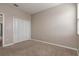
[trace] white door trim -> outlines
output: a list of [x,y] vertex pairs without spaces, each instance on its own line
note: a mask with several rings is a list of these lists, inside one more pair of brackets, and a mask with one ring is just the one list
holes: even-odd
[[2,40],[2,47],[4,47],[4,41],[5,37],[4,37],[5,25],[5,16],[3,12],[0,12],[0,14],[4,15],[2,16],[3,18],[3,22],[2,20],[3,24],[3,30],[2,37],[3,35]]

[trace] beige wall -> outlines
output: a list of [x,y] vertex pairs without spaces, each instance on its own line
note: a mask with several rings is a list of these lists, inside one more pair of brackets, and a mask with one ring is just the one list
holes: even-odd
[[[0,4],[0,12],[4,13],[4,17],[6,17],[4,18],[4,25],[5,27],[4,27],[4,45],[10,44],[13,43],[13,16],[23,19],[26,19],[26,21],[30,22],[31,18],[29,14],[27,14],[16,8],[11,6],[8,6],[4,4],[4,5],[3,4]],[[28,32],[30,33],[30,30]],[[29,25],[30,26],[30,25]],[[30,27],[29,27],[30,28]],[[30,36],[29,37],[30,37]]]
[[62,45],[74,48],[77,48],[76,31],[76,5],[74,4],[65,4],[52,8],[49,9],[38,13],[33,15],[32,16],[32,26],[31,24],[32,28],[32,39],[42,40],[45,41],[53,43]]

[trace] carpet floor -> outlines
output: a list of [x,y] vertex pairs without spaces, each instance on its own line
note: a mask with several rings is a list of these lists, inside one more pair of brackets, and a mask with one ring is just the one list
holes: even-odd
[[28,40],[26,41],[25,41],[15,44],[11,46],[6,47],[2,48],[4,47],[0,47],[0,56],[77,56],[77,52],[73,50],[59,47],[57,46],[44,43],[35,41],[33,40]]

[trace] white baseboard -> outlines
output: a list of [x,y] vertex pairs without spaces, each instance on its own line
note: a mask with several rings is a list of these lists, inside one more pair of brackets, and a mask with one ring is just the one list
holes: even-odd
[[[15,44],[18,43],[25,41],[28,41],[26,40],[22,40],[24,41],[20,41],[7,44],[2,47],[5,47],[10,46]],[[29,39],[27,40],[32,40],[30,39]]]
[[[50,42],[42,41],[42,40],[37,40],[37,39],[29,39],[29,40],[39,41],[40,42],[46,43],[51,45],[59,46],[59,47],[67,48],[67,49],[71,49],[77,51],[78,49],[77,48],[72,48],[72,47],[64,46],[64,45],[60,45],[60,44],[49,43]],[[16,43],[10,43],[10,44],[7,44],[3,46],[4,47],[10,46],[16,44]],[[17,43],[20,43],[20,42],[17,42]],[[26,41],[26,40],[25,40]],[[22,42],[22,41],[21,41]]]
[[8,46],[14,45],[14,43],[11,43],[3,45],[3,47],[7,47]]
[[70,49],[77,51],[77,48],[74,48],[62,45],[58,44],[50,43],[45,41],[34,39],[31,40],[42,42],[45,43],[52,45],[53,45],[65,48]]
[[25,41],[30,40],[32,39],[26,39],[28,40],[23,40],[15,42],[14,43],[14,44],[19,43]]

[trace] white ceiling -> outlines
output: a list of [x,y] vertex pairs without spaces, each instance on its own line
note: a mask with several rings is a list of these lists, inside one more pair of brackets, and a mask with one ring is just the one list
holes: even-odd
[[[34,14],[38,12],[42,11],[49,8],[54,7],[58,5],[60,5],[60,3],[17,3],[17,4],[19,7],[18,8],[24,11],[29,13],[30,14]],[[13,5],[13,4],[12,3],[12,5]]]
[[60,4],[50,3],[18,3],[20,4],[16,4],[20,6],[18,7],[24,11],[29,12],[27,13],[33,14],[44,10],[49,8],[54,7]]

